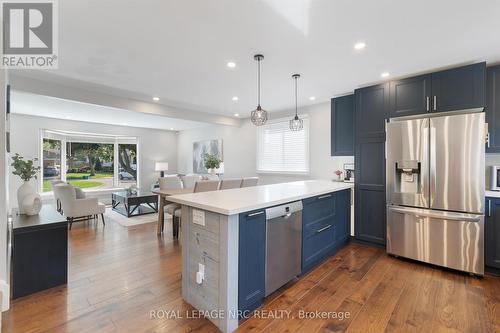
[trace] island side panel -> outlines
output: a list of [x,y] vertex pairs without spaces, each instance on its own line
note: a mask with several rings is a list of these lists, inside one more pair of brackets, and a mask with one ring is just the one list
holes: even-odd
[[219,327],[223,332],[233,332],[238,326],[238,262],[239,220],[239,215],[234,215],[226,216],[222,214],[220,221],[220,275],[220,308],[225,310],[225,319]]
[[[238,307],[238,215],[227,216],[182,205],[182,239],[183,243],[182,250],[182,298],[198,310],[218,312],[218,314],[209,319],[223,332],[232,332],[238,327],[237,311]],[[194,283],[198,263],[205,263],[205,279],[201,285]],[[205,226],[196,225],[193,221],[193,210],[202,211],[205,216]],[[218,253],[214,254],[214,246],[217,246]]]

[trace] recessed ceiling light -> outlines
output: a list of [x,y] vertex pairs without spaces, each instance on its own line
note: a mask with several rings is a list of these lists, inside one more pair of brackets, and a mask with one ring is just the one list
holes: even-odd
[[234,114],[235,117],[239,117],[239,114],[237,113]]
[[311,96],[310,98],[309,96],[309,100],[313,101],[317,99],[316,98],[315,96]]
[[160,99],[160,98],[156,96],[152,98],[154,101],[159,101]]
[[171,131],[175,130],[173,129],[175,128],[170,128]]
[[384,78],[388,77],[389,75],[390,77],[390,73],[388,72],[383,72],[382,74],[381,72],[381,77]]
[[365,48],[366,47],[366,43],[364,42],[358,42],[354,45],[354,49],[359,50],[361,50]]
[[233,62],[228,62],[227,65],[227,67],[231,68],[235,68],[236,66],[237,65]]
[[239,98],[237,96],[233,96],[232,99],[232,101],[238,101]]

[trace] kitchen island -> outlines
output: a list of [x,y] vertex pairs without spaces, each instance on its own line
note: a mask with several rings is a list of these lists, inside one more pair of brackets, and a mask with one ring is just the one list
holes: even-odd
[[287,219],[298,221],[299,228],[294,227],[298,244],[298,251],[282,252],[281,256],[297,257],[290,260],[298,260],[299,270],[296,275],[300,276],[340,249],[348,241],[350,226],[351,184],[326,181],[312,180],[208,192],[177,195],[169,197],[169,201],[182,204],[182,295],[185,300],[198,310],[206,314],[215,325],[224,332],[231,332],[237,328],[239,319],[247,317],[261,305],[269,290],[266,274],[266,265],[269,255],[266,251],[266,243],[281,242],[284,248],[289,245],[284,243],[292,238],[281,237],[280,233],[271,234],[266,228],[274,211],[278,208],[284,208],[280,223],[286,223]]

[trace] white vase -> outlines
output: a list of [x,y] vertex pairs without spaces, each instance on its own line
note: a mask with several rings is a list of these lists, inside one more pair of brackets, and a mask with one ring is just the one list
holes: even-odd
[[[34,205],[35,204],[34,200],[37,196],[39,200],[40,198],[37,194],[34,189],[28,181],[26,181],[18,188],[17,192],[17,196],[19,212],[21,214],[26,214],[26,209],[24,208],[28,207],[31,213],[33,211],[30,206],[31,206],[30,203]],[[33,199],[24,201],[28,196]]]

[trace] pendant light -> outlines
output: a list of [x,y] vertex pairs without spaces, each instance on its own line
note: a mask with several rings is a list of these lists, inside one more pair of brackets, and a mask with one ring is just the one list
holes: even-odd
[[292,75],[292,77],[295,81],[295,116],[294,118],[290,120],[289,124],[290,130],[295,131],[301,131],[303,128],[303,120],[298,117],[298,101],[297,103],[298,97],[298,79],[300,78],[300,74],[296,74]]
[[264,125],[267,121],[267,111],[266,111],[261,108],[260,101],[260,76],[261,72],[260,67],[260,63],[264,58],[264,56],[260,54],[256,54],[258,55],[254,55],[254,60],[256,60],[258,64],[258,104],[257,108],[253,111],[251,113],[251,120],[254,125],[259,126]]

